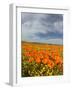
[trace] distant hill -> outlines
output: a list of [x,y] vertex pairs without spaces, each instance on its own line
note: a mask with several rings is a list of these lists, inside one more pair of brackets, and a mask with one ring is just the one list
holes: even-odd
[[64,46],[59,44],[58,44],[46,43],[36,42],[32,42],[24,41],[20,41],[23,43],[27,43],[38,44],[49,45],[55,45]]

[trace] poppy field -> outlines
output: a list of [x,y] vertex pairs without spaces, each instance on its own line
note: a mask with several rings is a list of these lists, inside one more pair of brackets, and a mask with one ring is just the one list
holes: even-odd
[[35,43],[31,42],[33,43],[29,42],[21,42],[21,76],[23,77],[27,77],[42,76],[54,76],[63,75],[63,45],[46,44],[44,43]]

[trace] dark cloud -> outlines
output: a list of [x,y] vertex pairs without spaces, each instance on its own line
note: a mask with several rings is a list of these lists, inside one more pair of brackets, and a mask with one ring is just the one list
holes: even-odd
[[22,24],[28,21],[32,22],[34,18],[34,14],[30,13],[22,13],[21,16],[21,22]]
[[45,16],[47,17],[44,19],[43,20],[43,21],[48,22],[48,20],[51,24],[52,23],[59,21],[63,21],[63,17],[62,14],[50,14]]

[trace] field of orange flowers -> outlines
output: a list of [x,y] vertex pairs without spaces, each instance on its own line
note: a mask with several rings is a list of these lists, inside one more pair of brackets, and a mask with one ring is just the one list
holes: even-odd
[[21,71],[22,77],[26,77],[39,76],[52,76],[59,75],[63,75],[63,46],[61,45],[44,44],[42,43],[43,44],[39,43],[34,43],[22,42],[21,47],[21,54],[22,52],[21,59],[22,60],[21,67]]

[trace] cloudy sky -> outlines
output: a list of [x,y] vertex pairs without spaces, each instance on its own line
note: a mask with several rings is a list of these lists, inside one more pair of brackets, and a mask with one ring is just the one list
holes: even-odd
[[21,33],[23,35],[21,35],[22,37],[22,41],[37,42],[47,43],[56,44],[63,44],[63,15],[61,14],[46,14],[32,13],[28,13],[22,12],[21,15],[21,31],[22,29]]

